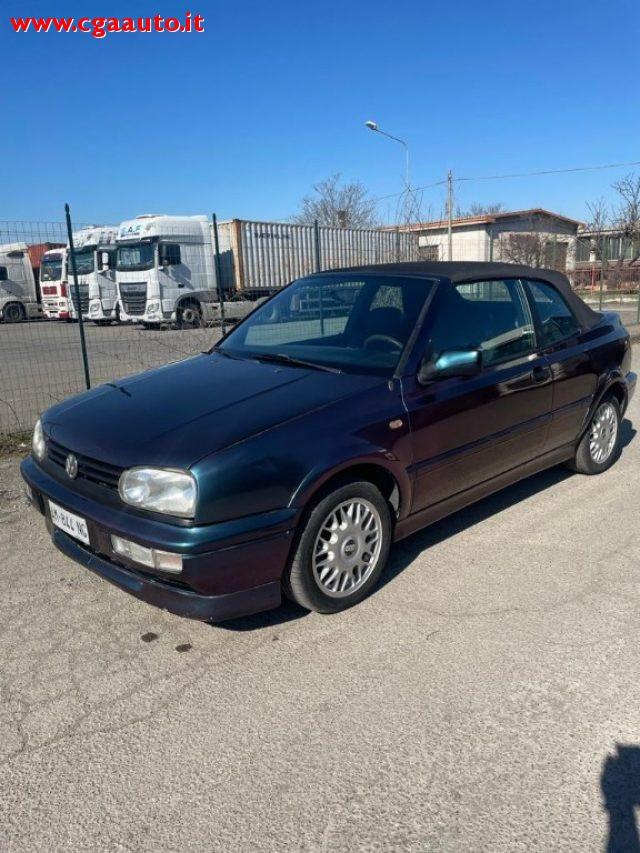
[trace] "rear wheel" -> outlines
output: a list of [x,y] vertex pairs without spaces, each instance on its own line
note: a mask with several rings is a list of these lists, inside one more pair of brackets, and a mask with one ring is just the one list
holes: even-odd
[[375,586],[386,563],[390,549],[392,525],[389,505],[380,492],[371,482],[350,482],[328,494],[316,504],[305,519],[294,556],[284,581],[285,591],[292,599],[305,608],[322,613],[337,612],[352,606],[366,597]]
[[202,320],[202,313],[200,305],[194,302],[190,302],[180,306],[178,309],[177,316],[178,326],[181,328],[199,328],[203,325]]
[[570,465],[577,472],[590,475],[605,472],[616,460],[620,451],[620,428],[621,416],[619,403],[614,397],[608,396],[599,403],[588,427],[576,450],[576,454]]
[[26,317],[24,306],[19,303],[9,303],[4,307],[3,316],[6,323],[14,323],[23,321]]

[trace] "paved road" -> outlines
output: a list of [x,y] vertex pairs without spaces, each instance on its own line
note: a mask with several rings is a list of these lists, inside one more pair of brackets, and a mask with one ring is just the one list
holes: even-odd
[[[624,427],[625,451],[615,468],[598,478],[571,476],[561,468],[544,473],[397,545],[383,587],[363,604],[338,616],[307,615],[290,605],[269,615],[214,627],[175,618],[134,600],[54,552],[38,516],[24,505],[15,460],[0,461],[0,681],[0,848],[4,851],[397,851],[595,851],[604,849],[611,813],[615,835],[633,824],[640,783],[640,535],[638,527],[640,445],[633,426],[640,418],[640,401],[634,402]],[[613,850],[636,851],[628,840]]]
[[[84,372],[77,325],[60,322],[34,322],[11,326],[0,325],[0,433],[31,428],[41,411],[56,402],[85,389]],[[91,378],[94,385],[109,381],[209,349],[220,336],[219,328],[178,331],[152,331],[133,326],[116,326],[101,328],[89,323],[85,326]],[[638,309],[634,303],[606,303],[603,309],[619,311],[624,323],[636,323]]]

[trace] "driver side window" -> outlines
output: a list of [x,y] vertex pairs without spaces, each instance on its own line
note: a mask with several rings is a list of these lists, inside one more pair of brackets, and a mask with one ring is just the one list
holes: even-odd
[[535,333],[532,319],[522,283],[515,279],[462,283],[446,288],[436,308],[431,334],[431,348],[434,357],[451,350],[478,349],[482,352],[482,364],[489,365],[509,361],[531,352],[535,347]]
[[542,282],[529,281],[528,285],[540,320],[541,346],[545,347],[578,333],[580,328],[573,314],[558,291],[550,285]]

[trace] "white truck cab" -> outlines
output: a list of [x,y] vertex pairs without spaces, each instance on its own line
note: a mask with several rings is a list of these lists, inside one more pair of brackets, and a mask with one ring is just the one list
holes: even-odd
[[42,309],[38,301],[36,281],[27,243],[13,243],[0,246],[0,318],[5,322],[17,322],[27,319],[31,319],[42,315]]
[[70,320],[68,290],[68,253],[66,248],[57,248],[45,252],[42,256],[40,268],[40,285],[43,313],[46,318]]
[[197,326],[216,318],[218,300],[213,249],[209,222],[206,216],[175,216],[148,214],[121,223],[117,236],[116,278],[121,321],[142,323],[147,326],[175,323],[181,326]]
[[[91,320],[100,325],[106,325],[118,319],[117,293],[115,275],[117,226],[90,226],[73,233],[74,252],[81,308],[83,319]],[[69,263],[69,304],[70,316],[74,319],[78,319],[78,309],[71,263]]]

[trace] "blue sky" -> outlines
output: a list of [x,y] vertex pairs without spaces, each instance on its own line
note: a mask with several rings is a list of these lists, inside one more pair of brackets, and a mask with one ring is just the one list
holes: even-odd
[[[638,96],[639,5],[633,0],[619,0],[592,8],[584,2],[462,2],[433,4],[405,0],[307,4],[290,0],[232,3],[96,2],[4,0],[0,32],[3,80],[0,102],[0,219],[60,220],[64,201],[70,202],[76,221],[116,222],[143,212],[218,213],[219,217],[278,219],[291,215],[312,184],[335,172],[362,181],[376,198],[402,189],[403,156],[400,147],[363,128],[366,118],[410,142],[413,184],[442,180],[449,168],[462,177],[640,160],[640,114]],[[612,180],[631,169],[460,184],[459,203],[501,201],[511,208],[543,206],[580,218],[586,215],[585,201],[607,194]],[[113,34],[101,40],[73,34],[13,34],[10,15],[183,15],[188,9],[205,17],[204,34]],[[423,204],[439,214],[443,200],[441,187],[425,192]],[[392,220],[396,201],[381,202],[381,217]]]

